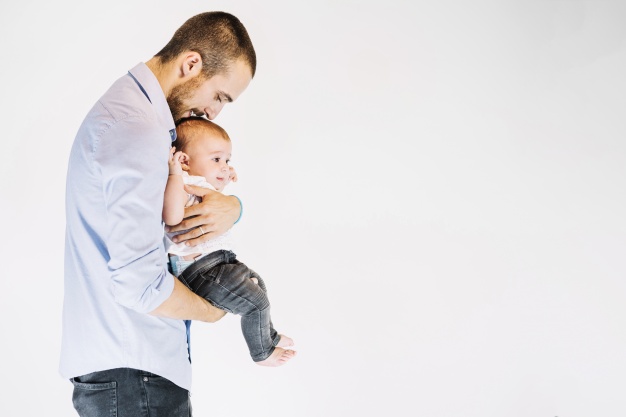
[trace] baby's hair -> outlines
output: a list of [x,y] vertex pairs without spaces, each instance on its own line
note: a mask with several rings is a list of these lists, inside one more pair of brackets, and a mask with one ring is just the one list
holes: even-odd
[[177,149],[175,150],[184,152],[188,144],[201,135],[207,133],[227,141],[230,141],[229,136],[223,128],[211,121],[203,117],[195,116],[180,119],[176,124],[177,139],[171,144]]

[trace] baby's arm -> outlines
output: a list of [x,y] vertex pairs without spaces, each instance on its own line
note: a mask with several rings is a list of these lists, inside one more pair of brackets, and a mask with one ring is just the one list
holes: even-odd
[[180,162],[187,158],[186,154],[180,152],[175,152],[175,148],[171,148],[169,162],[169,174],[165,190],[163,211],[162,216],[166,225],[175,225],[183,221],[185,205],[188,199],[188,195],[184,189],[184,184],[182,176],[183,172]]

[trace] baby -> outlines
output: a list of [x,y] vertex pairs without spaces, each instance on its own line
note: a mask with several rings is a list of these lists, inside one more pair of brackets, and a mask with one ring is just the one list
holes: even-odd
[[[172,237],[183,232],[167,233],[165,237],[165,248],[169,256],[172,273],[196,294],[206,299],[213,305],[224,310],[241,316],[241,327],[253,361],[260,365],[273,367],[282,365],[295,356],[296,352],[286,348],[294,344],[292,339],[275,331],[270,316],[270,306],[264,282],[259,275],[237,260],[230,241],[230,231],[216,238],[193,247],[171,241]],[[182,120],[177,127],[177,138],[170,153],[169,174],[164,197],[163,218],[166,225],[176,225],[184,219],[184,208],[198,202],[198,197],[185,191],[184,184],[195,185],[221,192],[231,179],[236,180],[235,170],[228,166],[232,148],[230,138],[222,128],[207,119],[195,117]]]

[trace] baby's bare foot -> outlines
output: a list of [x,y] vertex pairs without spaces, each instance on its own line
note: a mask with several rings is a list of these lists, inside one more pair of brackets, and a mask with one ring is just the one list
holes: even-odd
[[266,359],[260,362],[256,362],[258,365],[272,367],[277,367],[283,365],[292,358],[296,356],[296,351],[290,350],[286,350],[279,347],[276,347],[271,355]]
[[293,346],[294,344],[294,340],[284,335],[280,334],[280,339],[278,343],[275,345],[278,347],[286,347]]

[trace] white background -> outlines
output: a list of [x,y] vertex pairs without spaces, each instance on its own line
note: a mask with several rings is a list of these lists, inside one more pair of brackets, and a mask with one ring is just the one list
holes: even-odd
[[240,258],[263,276],[268,284],[276,328],[296,339],[299,356],[283,368],[267,370],[251,363],[235,316],[213,325],[198,323],[193,326],[194,374],[193,404],[195,416],[285,416],[574,417],[626,415],[626,186],[626,3],[597,1],[156,1],[25,1],[1,3],[0,12],[2,153],[1,174],[4,285],[1,291],[2,416],[72,416],[71,384],[57,375],[63,291],[64,185],[69,147],[86,112],[116,78],[157,52],[188,17],[206,10],[225,10],[238,16],[250,31],[258,56],[258,73],[246,92],[215,120],[231,134],[240,182],[229,189],[244,200],[244,218],[237,228]]

